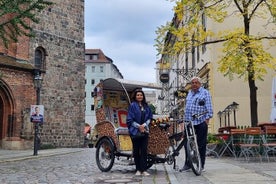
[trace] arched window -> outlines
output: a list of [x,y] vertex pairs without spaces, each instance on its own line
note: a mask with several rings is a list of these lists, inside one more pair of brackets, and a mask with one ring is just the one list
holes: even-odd
[[40,47],[37,47],[35,50],[35,54],[34,65],[36,69],[45,70],[45,60],[46,56],[45,58],[46,54],[44,48]]

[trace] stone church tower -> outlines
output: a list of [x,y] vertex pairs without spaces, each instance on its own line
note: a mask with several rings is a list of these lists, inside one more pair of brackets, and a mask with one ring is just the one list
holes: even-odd
[[[31,38],[25,37],[21,37],[18,42],[10,45],[8,49],[4,48],[2,42],[0,45],[0,72],[1,76],[0,81],[0,149],[30,149],[33,145],[34,129],[33,125],[30,121],[30,106],[37,104],[44,105],[44,122],[39,132],[41,140],[41,145],[49,145],[57,147],[81,147],[83,143],[84,111],[85,107],[84,94],[85,96],[85,80],[84,76],[85,72],[84,63],[85,50],[84,37],[84,0],[55,0],[53,5],[36,14],[40,19],[39,24],[30,23],[34,30],[36,36]],[[34,77],[39,74],[42,79],[42,86],[37,90],[34,85]]]

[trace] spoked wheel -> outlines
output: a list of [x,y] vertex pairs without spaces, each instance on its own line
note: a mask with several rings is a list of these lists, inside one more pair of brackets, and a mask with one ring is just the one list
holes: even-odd
[[188,140],[187,148],[187,152],[188,156],[187,154],[190,164],[190,165],[193,171],[197,176],[201,174],[202,170],[200,155],[198,149],[198,147],[196,142],[192,137],[189,142]]
[[99,169],[104,172],[108,172],[113,166],[115,157],[114,150],[115,149],[114,146],[111,141],[107,138],[102,138],[104,139],[101,139],[97,146],[96,151],[96,162]]
[[179,150],[179,154],[176,156],[174,158],[175,163],[174,164],[174,168],[172,168],[178,170],[182,168],[184,163],[185,163],[186,153],[184,146]]

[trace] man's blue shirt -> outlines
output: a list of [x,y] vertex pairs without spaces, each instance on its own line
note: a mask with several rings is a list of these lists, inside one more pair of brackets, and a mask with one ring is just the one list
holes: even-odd
[[[192,90],[190,90],[188,94],[186,99],[185,116],[185,121],[193,121],[193,125],[197,125],[203,122],[207,119],[209,119],[213,117],[213,111],[211,98],[210,94],[207,90],[202,87],[201,87],[195,92]],[[192,116],[195,114],[206,112],[207,111],[208,113],[204,115],[197,119],[192,120]]]

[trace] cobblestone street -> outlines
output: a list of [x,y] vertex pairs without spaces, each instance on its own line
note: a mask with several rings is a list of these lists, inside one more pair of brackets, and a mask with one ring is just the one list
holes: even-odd
[[[32,184],[47,184],[62,184],[71,183],[75,184],[88,183],[156,183],[158,179],[152,176],[146,177],[134,177],[134,166],[116,164],[119,162],[115,159],[115,164],[110,172],[101,172],[97,167],[95,160],[95,149],[84,149],[83,151],[72,153],[66,154],[47,157],[37,158],[11,162],[6,162],[0,163],[0,184],[26,184],[24,183]],[[166,177],[159,179],[159,183],[169,183]],[[151,173],[155,172],[157,168],[156,168],[155,164],[149,171]],[[166,176],[164,169],[157,172],[164,172],[164,176]],[[161,163],[157,167],[164,167]]]
[[[3,184],[91,184],[140,184],[176,184],[180,183],[191,184],[240,184],[248,182],[252,184],[276,184],[276,173],[275,169],[276,165],[275,158],[271,158],[270,163],[266,160],[254,160],[247,162],[241,159],[237,159],[230,157],[215,158],[211,157],[207,157],[206,164],[206,171],[199,176],[195,176],[194,172],[182,172],[172,169],[172,165],[164,164],[154,164],[148,171],[151,175],[146,177],[134,176],[135,170],[134,165],[128,165],[129,161],[126,161],[123,156],[120,160],[116,160],[110,172],[101,172],[98,168],[95,161],[95,148],[59,148],[55,149],[39,150],[38,155],[33,157],[33,150],[0,150],[0,183]],[[179,167],[185,162],[178,156]]]

